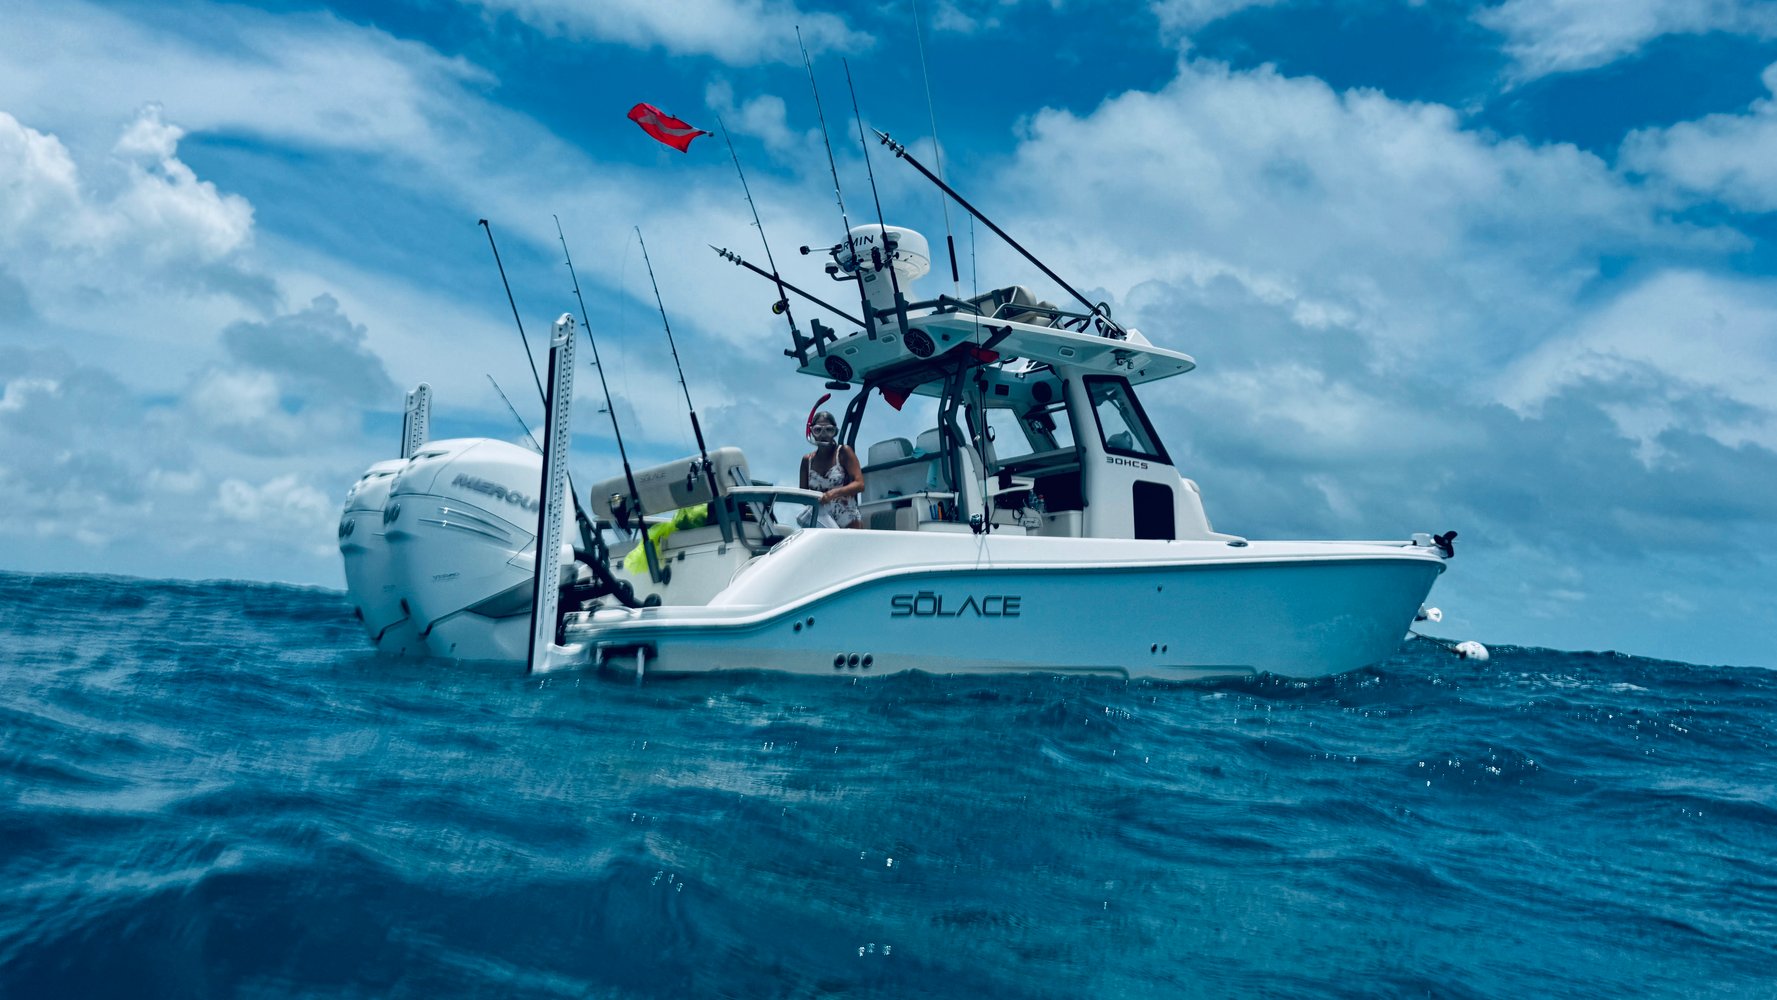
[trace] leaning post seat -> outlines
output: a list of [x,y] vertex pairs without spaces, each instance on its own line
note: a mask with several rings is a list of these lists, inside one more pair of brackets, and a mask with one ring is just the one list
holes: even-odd
[[921,525],[939,520],[938,508],[952,506],[957,494],[948,488],[943,471],[938,434],[934,428],[919,437],[923,450],[905,438],[892,438],[872,444],[866,451],[867,462],[864,466],[865,490],[859,504],[869,527],[881,530],[919,530]]
[[1015,285],[997,289],[963,300],[980,315],[1035,325],[1053,326],[1060,310],[1055,304],[1038,300],[1024,285]]

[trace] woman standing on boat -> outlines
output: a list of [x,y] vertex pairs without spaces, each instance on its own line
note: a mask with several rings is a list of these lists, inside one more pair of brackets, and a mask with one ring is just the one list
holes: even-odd
[[853,449],[837,441],[838,431],[837,422],[831,413],[823,410],[815,412],[810,421],[808,438],[816,449],[802,458],[800,473],[800,487],[821,492],[821,510],[824,516],[841,528],[864,528],[858,500],[865,487],[861,466]]

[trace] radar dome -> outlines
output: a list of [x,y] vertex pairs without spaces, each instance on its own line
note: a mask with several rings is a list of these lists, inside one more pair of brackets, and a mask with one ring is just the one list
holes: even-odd
[[[905,298],[914,299],[908,290],[912,282],[930,272],[930,251],[926,238],[916,231],[902,227],[870,224],[855,227],[849,232],[850,245],[855,248],[855,257],[842,248],[836,257],[846,271],[860,274],[865,293],[873,309],[894,308],[894,286],[898,283]],[[892,282],[887,271],[891,266],[894,274]]]

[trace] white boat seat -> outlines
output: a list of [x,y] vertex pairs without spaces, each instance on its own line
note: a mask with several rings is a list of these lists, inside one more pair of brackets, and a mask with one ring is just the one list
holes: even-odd
[[[905,438],[893,438],[870,445],[867,454],[870,461],[863,468],[865,489],[859,503],[866,508],[877,506],[881,510],[894,506],[897,501],[927,492],[932,486],[932,461],[915,457],[912,444]],[[893,527],[890,523],[872,521],[872,527]]]
[[983,315],[1037,325],[1054,325],[1057,309],[1053,303],[1038,300],[1025,286],[1014,285],[985,293],[965,300]]
[[869,446],[867,453],[866,466],[895,462],[910,457],[913,453],[912,443],[906,438],[897,437],[878,442]]

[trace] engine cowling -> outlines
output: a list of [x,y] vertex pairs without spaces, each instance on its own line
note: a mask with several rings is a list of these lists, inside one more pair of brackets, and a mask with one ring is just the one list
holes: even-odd
[[[499,439],[473,438],[430,442],[407,461],[374,465],[348,498],[346,518],[356,525],[341,541],[348,563],[348,593],[365,614],[367,628],[392,614],[406,617],[416,647],[433,656],[460,659],[524,661],[528,644],[542,463],[538,454]],[[382,554],[375,543],[352,543],[352,538],[372,527],[381,540]],[[362,546],[355,571],[349,545]],[[371,510],[380,492],[385,498],[376,512]],[[390,464],[399,466],[394,475],[386,475]],[[572,566],[571,549],[563,563]]]

